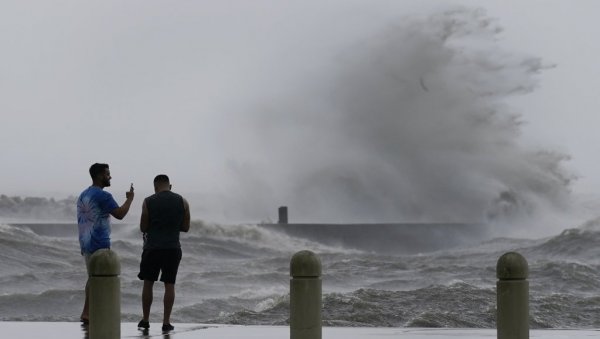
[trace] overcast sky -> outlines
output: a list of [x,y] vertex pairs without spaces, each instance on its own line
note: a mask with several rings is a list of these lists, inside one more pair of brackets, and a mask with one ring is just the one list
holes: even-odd
[[[567,187],[576,195],[600,193],[600,163],[597,158],[600,99],[600,65],[597,61],[600,1],[387,1],[383,0],[275,1],[19,1],[3,0],[0,5],[0,115],[0,155],[1,161],[0,193],[11,195],[40,195],[60,197],[77,194],[91,182],[86,171],[93,162],[109,162],[113,176],[111,191],[120,202],[130,182],[136,186],[139,200],[150,192],[152,179],[158,172],[170,175],[175,190],[192,197],[198,217],[220,221],[257,221],[275,217],[277,206],[287,204],[298,219],[342,221],[347,208],[355,212],[345,219],[364,221],[428,220],[432,213],[422,204],[431,204],[433,210],[468,209],[489,191],[481,189],[461,201],[461,208],[416,192],[414,200],[397,202],[397,192],[382,192],[391,199],[371,199],[371,195],[332,206],[332,216],[303,201],[343,200],[365,186],[393,187],[384,181],[361,179],[369,172],[401,177],[409,169],[395,172],[384,166],[369,169],[357,161],[358,170],[316,186],[334,187],[332,194],[301,184],[337,167],[331,151],[345,168],[356,164],[348,159],[376,159],[369,144],[350,145],[347,138],[323,137],[323,126],[337,126],[336,114],[344,114],[342,106],[350,112],[377,95],[335,106],[338,112],[328,115],[336,97],[367,89],[355,84],[370,78],[368,68],[355,73],[351,65],[365,65],[359,60],[389,58],[385,39],[369,44],[387,34],[414,41],[401,31],[411,29],[426,30],[428,17],[461,6],[468,9],[479,8],[503,30],[490,40],[504,53],[522,58],[541,58],[544,67],[522,81],[532,81],[533,92],[495,97],[493,105],[503,104],[523,122],[510,137],[516,140],[515,154],[524,154],[523,149],[541,149],[568,154],[572,159],[560,162],[562,172],[579,177]],[[489,162],[459,181],[472,191],[472,177],[493,178],[493,187],[503,186],[489,200],[505,191],[518,190],[519,181],[506,179],[513,172],[497,170]],[[421,72],[413,78],[427,96],[442,88]],[[385,157],[398,155],[400,163],[408,153],[390,153],[383,150],[396,144],[382,141],[374,153]],[[471,219],[473,214],[452,215],[441,211],[429,219]],[[455,195],[459,188],[429,185],[428,190]],[[540,193],[537,186],[523,193],[523,200]],[[412,73],[412,64],[404,64],[395,69]],[[369,204],[389,205],[389,209],[368,208]],[[348,131],[360,123],[355,122],[342,125]],[[447,165],[450,179],[458,167]],[[364,215],[355,205],[366,201]],[[438,106],[425,108],[415,100],[415,108],[429,110]],[[407,57],[401,47],[397,58]],[[426,162],[444,168],[446,163]],[[354,187],[339,191],[340,184]],[[396,189],[409,190],[406,183]]]

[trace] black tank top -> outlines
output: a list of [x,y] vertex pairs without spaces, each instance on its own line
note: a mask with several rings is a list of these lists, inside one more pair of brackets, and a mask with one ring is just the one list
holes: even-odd
[[168,191],[163,191],[146,198],[145,200],[148,211],[149,221],[149,227],[144,245],[144,249],[165,249],[180,248],[179,235],[183,223],[185,210],[184,207],[183,198],[178,194]]

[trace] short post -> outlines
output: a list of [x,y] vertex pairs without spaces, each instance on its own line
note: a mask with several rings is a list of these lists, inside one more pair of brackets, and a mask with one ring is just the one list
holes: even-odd
[[278,224],[287,224],[288,222],[288,211],[287,206],[282,206],[278,208]]
[[90,319],[89,328],[89,335],[90,339],[120,339],[120,320],[121,316],[120,301],[120,263],[117,254],[109,249],[100,249],[93,253],[90,259],[89,267],[90,271],[89,284],[89,315]]
[[322,297],[321,264],[319,257],[312,252],[306,250],[295,253],[291,259],[290,270],[291,279],[290,282],[290,339],[322,339],[322,324],[321,319]]
[[528,264],[525,258],[521,254],[514,252],[508,252],[501,256],[497,263],[497,278],[499,279],[497,283],[497,339],[529,339],[529,284],[527,280],[528,274]]

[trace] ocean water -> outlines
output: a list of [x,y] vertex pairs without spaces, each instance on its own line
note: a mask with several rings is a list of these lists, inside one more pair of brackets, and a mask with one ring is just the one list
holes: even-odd
[[[540,239],[519,239],[499,238],[472,242],[452,248],[429,252],[409,254],[380,253],[338,245],[334,246],[258,225],[225,225],[194,222],[191,231],[181,237],[184,256],[181,264],[176,289],[177,294],[172,322],[262,325],[287,325],[289,310],[289,260],[296,251],[308,249],[318,254],[323,264],[323,323],[332,326],[452,327],[495,328],[495,270],[497,259],[506,251],[518,251],[527,258],[530,268],[530,319],[532,328],[600,328],[600,222],[593,221],[574,229],[568,229],[557,235]],[[79,252],[76,225],[0,226],[0,321],[76,321],[81,311],[86,276],[84,262]],[[142,240],[136,225],[113,225],[113,250],[120,255],[122,268],[122,319],[133,322],[140,320],[142,283],[137,279]],[[151,321],[160,321],[162,314],[162,285],[156,284]],[[398,247],[409,240],[398,239]]]

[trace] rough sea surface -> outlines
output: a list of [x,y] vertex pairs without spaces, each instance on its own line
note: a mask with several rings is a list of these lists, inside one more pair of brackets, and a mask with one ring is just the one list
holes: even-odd
[[[177,294],[172,322],[278,325],[287,324],[289,315],[289,261],[295,252],[307,249],[319,254],[323,265],[323,321],[327,326],[456,327],[495,328],[495,271],[498,258],[507,251],[517,251],[528,259],[530,270],[530,319],[532,328],[600,328],[600,222],[593,221],[574,229],[568,229],[557,235],[541,239],[518,239],[498,238],[446,250],[416,254],[384,254],[352,248],[334,247],[257,225],[225,225],[194,222],[190,233],[182,235],[183,256],[176,288]],[[77,321],[82,307],[86,277],[84,261],[80,254],[75,225],[16,226],[0,225],[0,320],[45,321]],[[113,249],[121,257],[122,320],[134,322],[140,319],[142,283],[136,278],[142,247],[142,239],[136,225],[113,225]],[[162,286],[157,283],[151,321],[160,321],[162,314]],[[398,246],[409,240],[398,238]]]

